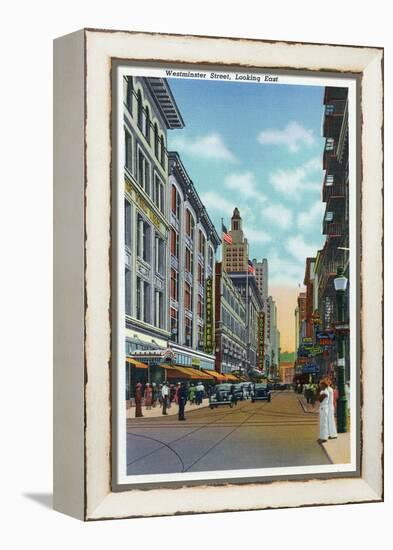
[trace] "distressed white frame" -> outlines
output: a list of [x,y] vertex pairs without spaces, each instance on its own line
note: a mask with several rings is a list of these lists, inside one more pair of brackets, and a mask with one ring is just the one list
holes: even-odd
[[[382,73],[383,49],[377,48],[323,45],[138,33],[115,31],[83,30],[55,41],[55,204],[55,257],[54,486],[54,505],[56,509],[84,520],[236,510],[379,501],[383,499],[383,340],[382,317],[383,285],[382,273],[383,205],[383,90]],[[111,380],[109,367],[111,359],[110,187],[111,139],[111,59],[219,64],[261,68],[361,73],[361,90],[362,206],[361,233],[361,319],[361,356],[362,397],[361,420],[361,477],[286,481],[172,488],[135,489],[118,492],[111,491]]]

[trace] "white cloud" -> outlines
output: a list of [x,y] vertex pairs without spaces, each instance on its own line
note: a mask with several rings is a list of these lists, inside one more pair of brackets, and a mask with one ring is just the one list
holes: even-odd
[[277,286],[294,287],[298,288],[299,284],[302,285],[303,283],[305,267],[305,258],[301,258],[291,259],[286,255],[285,258],[278,256],[276,250],[271,250],[269,254],[267,255],[269,263],[269,286]]
[[271,236],[262,230],[256,229],[254,229],[248,226],[244,226],[243,228],[244,232],[244,235],[250,243],[259,244],[264,244],[272,240]]
[[255,175],[251,172],[244,172],[242,173],[234,173],[227,176],[224,181],[225,184],[229,189],[237,191],[245,198],[251,199],[255,199],[262,203],[266,201],[266,197],[258,189],[256,180]]
[[311,227],[315,228],[314,227],[319,221],[321,226],[322,223],[323,215],[324,214],[325,204],[321,201],[316,201],[311,207],[308,211],[302,212],[298,214],[297,220],[297,224],[300,229],[307,229]]
[[270,174],[269,179],[270,182],[278,192],[298,200],[302,199],[302,192],[314,191],[313,192],[321,191],[322,184],[318,179],[322,180],[322,171],[321,160],[317,157],[311,159],[300,166],[296,168],[287,170],[283,169],[278,170]]
[[287,147],[290,152],[294,153],[298,151],[302,145],[310,146],[314,144],[315,138],[312,130],[307,129],[295,121],[290,121],[283,130],[277,129],[268,129],[260,132],[257,137],[259,143],[273,145],[282,145]]
[[291,227],[293,219],[293,215],[291,210],[280,204],[273,204],[269,206],[262,209],[262,216],[268,219],[272,223],[282,228],[283,229],[287,229]]
[[319,248],[317,245],[311,244],[305,241],[302,235],[299,234],[289,238],[285,244],[285,247],[288,253],[292,255],[296,259],[301,259],[304,266],[306,257],[315,257],[317,252]]
[[236,163],[237,159],[225,144],[219,133],[212,133],[204,136],[200,136],[193,139],[187,138],[185,135],[174,137],[171,142],[171,149],[188,154],[195,157],[217,160],[224,160],[232,163]]
[[228,215],[232,215],[235,206],[233,202],[229,201],[221,195],[213,191],[209,191],[200,193],[200,197],[207,211],[212,210],[220,212]]

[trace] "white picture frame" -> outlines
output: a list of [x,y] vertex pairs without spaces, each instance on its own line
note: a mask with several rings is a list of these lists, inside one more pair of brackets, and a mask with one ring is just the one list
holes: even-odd
[[[383,329],[382,313],[383,293],[383,52],[382,48],[276,42],[253,40],[109,31],[85,29],[55,40],[54,73],[55,164],[54,175],[55,250],[54,409],[54,508],[82,520],[164,515],[380,501],[383,497]],[[112,322],[113,316],[111,250],[111,149],[113,145],[111,123],[111,74],[113,63],[118,60],[129,60],[134,62],[221,66],[262,69],[272,71],[306,71],[311,74],[346,73],[357,76],[360,82],[361,142],[358,153],[361,157],[360,322],[360,384],[361,388],[360,473],[359,477],[233,483],[168,486],[112,490],[113,415],[111,363],[112,359]]]

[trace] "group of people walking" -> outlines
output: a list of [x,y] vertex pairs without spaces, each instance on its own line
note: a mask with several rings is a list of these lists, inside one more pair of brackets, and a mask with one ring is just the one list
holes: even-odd
[[179,405],[178,414],[179,420],[185,420],[184,413],[187,400],[190,404],[201,405],[205,394],[205,386],[200,382],[195,384],[188,385],[184,382],[179,382],[176,384],[169,384],[166,381],[161,384],[151,383],[146,383],[145,388],[139,381],[136,385],[135,390],[135,417],[143,417],[142,408],[142,403],[146,410],[150,410],[157,405],[162,408],[162,414],[167,416],[170,407],[174,404]]

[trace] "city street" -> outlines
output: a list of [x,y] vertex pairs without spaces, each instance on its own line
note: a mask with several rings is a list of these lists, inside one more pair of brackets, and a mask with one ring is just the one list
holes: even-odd
[[239,401],[237,406],[231,408],[224,406],[211,410],[207,407],[187,413],[186,406],[186,422],[179,422],[176,416],[133,419],[127,420],[127,475],[144,474],[173,473],[252,468],[318,465],[329,464],[329,459],[317,441],[318,435],[318,415],[305,413],[298,400],[298,396],[291,391],[273,392],[272,402],[261,401],[253,403],[249,401]]

